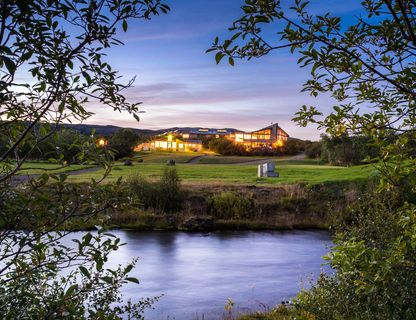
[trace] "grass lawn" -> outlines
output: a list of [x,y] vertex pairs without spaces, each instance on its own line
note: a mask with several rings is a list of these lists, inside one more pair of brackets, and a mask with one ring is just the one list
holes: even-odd
[[[351,167],[339,167],[318,165],[298,164],[278,164],[276,169],[280,174],[280,178],[257,178],[257,165],[225,165],[203,164],[177,164],[176,167],[180,177],[184,183],[199,183],[203,184],[207,183],[230,184],[288,184],[302,182],[314,184],[333,181],[351,181],[366,178],[374,173],[376,169],[371,165],[366,165]],[[165,165],[159,164],[136,163],[132,166],[124,166],[121,164],[116,164],[108,178],[109,181],[122,177],[126,178],[139,174],[150,179],[155,179],[159,178]],[[102,175],[103,169],[93,172],[71,176],[70,175],[69,180],[75,182],[82,182],[93,178],[97,179]]]
[[198,160],[198,163],[203,164],[231,164],[249,162],[259,160],[274,160],[277,158],[275,157],[263,157],[241,156],[227,156],[213,155],[209,155],[204,157],[203,157]]
[[143,152],[145,153],[140,153],[136,154],[135,158],[138,159],[143,159],[144,164],[145,163],[165,163],[169,160],[175,160],[176,163],[185,163],[191,160],[192,158],[197,157],[203,155],[202,153],[191,152],[171,152],[173,153],[167,152]]

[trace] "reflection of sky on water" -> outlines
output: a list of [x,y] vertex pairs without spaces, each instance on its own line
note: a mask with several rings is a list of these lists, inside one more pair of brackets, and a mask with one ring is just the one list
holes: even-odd
[[322,257],[327,251],[330,240],[328,233],[315,231],[265,232],[243,232],[213,233],[209,235],[167,232],[147,232],[117,231],[116,233],[127,245],[122,247],[111,259],[110,264],[126,264],[135,257],[140,257],[139,263],[131,275],[140,278],[141,285],[127,285],[124,289],[125,296],[136,299],[164,294],[161,300],[155,305],[156,310],[149,312],[149,319],[191,319],[198,315],[204,314],[205,319],[216,319],[224,310],[224,306],[228,298],[232,298],[243,311],[249,308],[259,308],[261,304],[272,306],[295,295],[306,279],[313,274],[317,276],[322,268]]

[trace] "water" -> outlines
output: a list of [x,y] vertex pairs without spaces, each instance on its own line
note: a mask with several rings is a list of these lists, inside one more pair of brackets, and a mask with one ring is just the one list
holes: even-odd
[[308,279],[313,275],[317,276],[322,270],[322,256],[328,252],[328,247],[331,243],[329,234],[321,231],[250,232],[226,232],[205,234],[173,232],[151,232],[113,231],[127,243],[111,258],[111,264],[128,263],[134,257],[140,257],[138,265],[132,272],[132,276],[139,278],[141,285],[128,284],[123,290],[124,296],[132,298],[152,297],[163,294],[162,298],[154,305],[155,309],[147,312],[147,319],[204,319],[221,319],[228,298],[232,298],[235,303],[235,309],[241,311],[264,310],[294,296],[299,289],[308,285]]

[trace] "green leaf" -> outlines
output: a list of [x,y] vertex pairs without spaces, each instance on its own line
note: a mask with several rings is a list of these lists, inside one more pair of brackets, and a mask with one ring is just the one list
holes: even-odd
[[218,52],[215,56],[216,63],[219,64],[224,56],[225,55],[221,52]]
[[73,284],[75,285],[70,286],[66,292],[65,291],[65,296],[67,297],[71,295],[78,289],[78,285],[77,284]]
[[84,266],[80,266],[79,268],[82,274],[88,278],[90,278],[91,275],[90,274],[88,270]]
[[128,277],[124,279],[127,281],[132,282],[138,284],[140,284],[139,280],[136,278],[132,277]]
[[127,266],[125,270],[126,273],[128,273],[133,269],[134,265],[131,264]]
[[113,279],[114,278],[107,276],[100,278],[105,282],[109,284],[112,284],[113,283]]
[[5,65],[10,74],[12,74],[13,75],[16,69],[16,65],[15,65],[14,61],[9,58],[5,56],[2,57],[2,58]]
[[83,238],[83,244],[86,245],[90,244],[91,238],[92,240],[92,235],[91,233],[87,233]]
[[122,27],[124,32],[126,32],[128,28],[128,24],[126,20],[123,20]]

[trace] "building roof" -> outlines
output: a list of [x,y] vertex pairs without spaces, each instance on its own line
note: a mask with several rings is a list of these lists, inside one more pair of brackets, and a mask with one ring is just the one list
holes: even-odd
[[225,128],[221,129],[213,128],[204,128],[200,127],[186,128],[182,128],[176,129],[173,133],[185,134],[200,135],[228,135],[238,133],[251,133],[268,129],[273,129],[271,128],[276,127],[289,137],[289,135],[277,124],[279,123],[274,123],[264,128],[252,131],[242,131],[231,128]]
[[206,128],[188,128],[190,129],[183,130],[179,130],[177,131],[183,134],[188,134],[207,135],[227,135],[235,132],[235,129],[224,129]]

